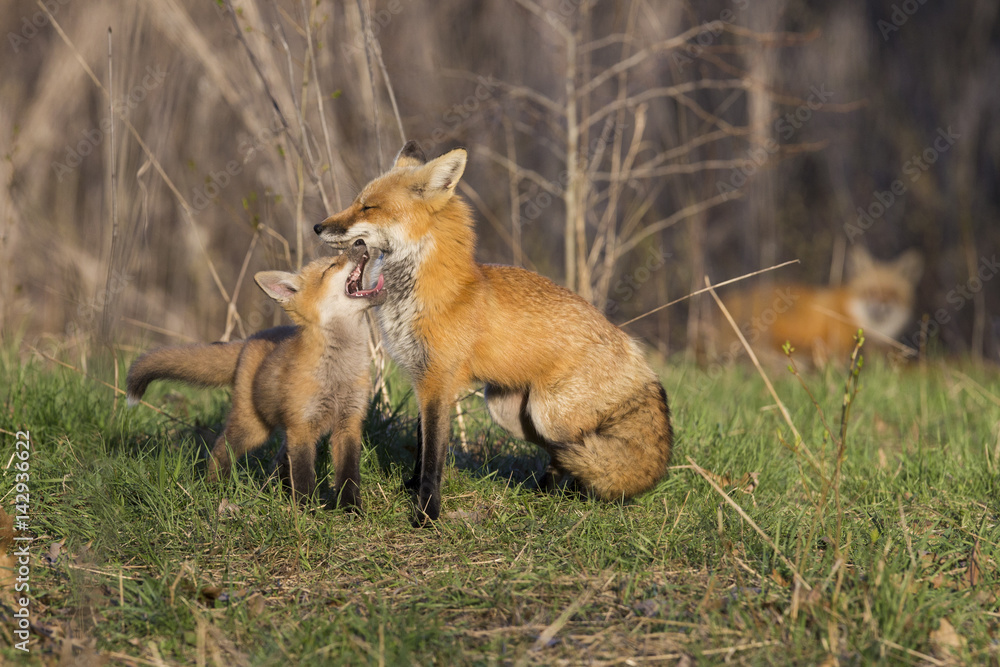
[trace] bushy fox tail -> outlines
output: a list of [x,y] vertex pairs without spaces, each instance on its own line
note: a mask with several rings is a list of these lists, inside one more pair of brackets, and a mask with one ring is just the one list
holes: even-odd
[[152,381],[163,379],[175,380],[208,387],[232,385],[238,359],[246,341],[241,340],[227,343],[197,344],[167,347],[151,351],[141,356],[132,363],[127,374],[127,399],[130,406],[137,404]]
[[583,446],[560,454],[559,461],[562,467],[587,489],[603,500],[620,500],[641,494],[656,485],[666,472],[671,452],[673,436],[666,393],[661,384],[654,381],[635,397],[626,411],[617,415],[596,432],[583,436]]

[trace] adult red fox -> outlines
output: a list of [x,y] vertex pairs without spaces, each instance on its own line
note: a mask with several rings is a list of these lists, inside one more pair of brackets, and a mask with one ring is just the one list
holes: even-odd
[[450,409],[457,391],[472,383],[484,383],[487,405],[495,421],[515,436],[537,444],[550,454],[550,474],[570,474],[583,488],[606,500],[627,498],[650,489],[663,477],[670,455],[672,436],[666,393],[635,343],[582,298],[541,276],[520,268],[477,264],[474,257],[476,239],[469,207],[454,191],[466,166],[467,152],[459,148],[427,163],[417,143],[410,141],[401,150],[392,169],[367,185],[349,207],[314,226],[323,241],[339,247],[361,240],[383,252],[377,264],[385,280],[385,300],[375,310],[388,352],[409,374],[415,383],[421,418],[420,452],[409,488],[416,488],[416,523],[437,519],[440,512],[440,483],[450,431]]
[[[923,261],[919,252],[911,249],[890,262],[877,262],[862,246],[855,246],[848,255],[848,267],[851,277],[847,284],[837,289],[786,283],[720,295],[745,337],[757,353],[776,357],[786,340],[818,366],[831,358],[846,358],[854,347],[854,337],[860,327],[866,331],[866,346],[884,344],[898,336],[912,316],[916,284],[922,275]],[[715,358],[732,359],[743,353],[743,348],[720,311],[713,324],[716,337]]]
[[232,460],[264,444],[274,428],[283,427],[286,439],[279,457],[281,476],[294,495],[302,499],[313,492],[316,482],[314,465],[316,444],[321,436],[331,432],[332,459],[335,468],[334,503],[349,508],[360,508],[360,458],[362,425],[370,400],[370,358],[363,312],[384,298],[382,278],[365,281],[365,269],[370,257],[366,247],[360,242],[337,258],[318,258],[296,274],[274,271],[256,273],[255,282],[288,313],[296,326],[281,326],[259,332],[244,341],[166,347],[144,354],[131,365],[127,378],[127,393],[130,405],[138,402],[150,382],[164,378],[206,386],[233,386],[233,405],[224,430],[212,450],[208,471],[210,481],[229,473]]

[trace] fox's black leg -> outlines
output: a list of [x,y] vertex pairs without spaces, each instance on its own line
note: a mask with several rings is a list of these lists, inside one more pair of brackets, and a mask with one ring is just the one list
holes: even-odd
[[414,467],[412,476],[408,480],[404,481],[404,488],[414,491],[419,488],[421,473],[421,462],[423,454],[423,444],[422,421],[418,415],[417,428],[417,443]]
[[421,419],[423,436],[420,461],[420,481],[417,495],[415,524],[420,526],[437,519],[440,514],[441,500],[440,487],[450,433],[449,411],[449,403],[445,400],[436,397],[425,402],[421,408]]

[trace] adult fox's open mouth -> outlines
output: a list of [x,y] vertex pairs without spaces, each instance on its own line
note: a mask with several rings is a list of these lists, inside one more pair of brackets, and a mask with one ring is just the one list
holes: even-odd
[[349,275],[345,287],[347,296],[354,298],[370,298],[379,294],[384,288],[384,278],[380,272],[373,288],[363,290],[362,286],[365,274],[365,269],[370,259],[369,252],[365,249],[353,271]]

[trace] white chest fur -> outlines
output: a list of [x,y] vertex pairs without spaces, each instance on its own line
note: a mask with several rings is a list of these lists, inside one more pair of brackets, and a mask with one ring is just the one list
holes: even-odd
[[427,347],[417,334],[415,323],[422,313],[422,307],[415,292],[421,262],[425,254],[421,247],[404,247],[384,256],[382,271],[385,279],[387,295],[385,303],[375,309],[384,344],[391,357],[414,378],[422,375],[427,366]]

